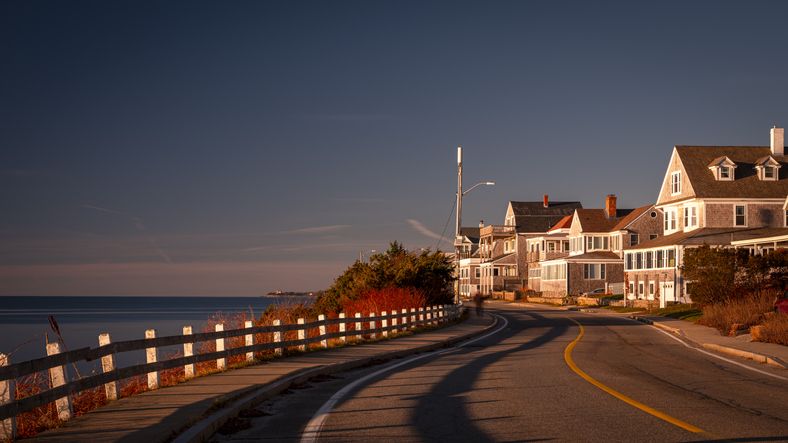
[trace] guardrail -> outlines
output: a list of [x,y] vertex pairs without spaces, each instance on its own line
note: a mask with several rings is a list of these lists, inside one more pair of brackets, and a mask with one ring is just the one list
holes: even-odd
[[[71,395],[104,385],[108,401],[118,398],[118,382],[127,378],[147,374],[149,390],[159,388],[159,372],[183,366],[186,377],[195,375],[194,364],[215,360],[219,369],[224,368],[228,357],[246,354],[246,361],[253,361],[255,352],[274,350],[279,355],[286,348],[306,349],[309,344],[319,343],[323,347],[328,347],[328,339],[338,339],[346,342],[350,336],[359,339],[366,335],[376,339],[378,333],[387,337],[390,331],[403,331],[417,326],[453,320],[461,314],[461,305],[445,305],[394,312],[371,313],[366,318],[357,312],[352,318],[340,313],[337,319],[320,315],[318,321],[306,323],[302,317],[296,324],[283,324],[277,319],[272,326],[253,326],[251,321],[247,321],[243,329],[224,330],[224,324],[216,325],[216,332],[192,334],[191,326],[184,327],[184,335],[157,337],[155,329],[146,331],[146,338],[112,343],[109,334],[102,334],[99,338],[100,346],[96,348],[83,348],[64,352],[60,343],[47,344],[48,356],[11,365],[6,355],[0,353],[0,438],[14,439],[16,435],[16,416],[34,409],[55,402],[59,420],[68,420],[74,417]],[[15,379],[42,371],[50,371],[51,389],[15,400]],[[78,361],[102,361],[102,373],[69,381],[65,366]],[[145,350],[147,363],[120,368],[115,368],[115,353]],[[184,356],[159,362],[159,347],[183,345]],[[193,354],[194,343],[215,341],[216,351],[199,354]],[[244,346],[225,349],[226,338],[245,337]],[[273,342],[255,343],[255,334],[273,334]],[[285,332],[297,331],[297,340],[283,341]],[[329,325],[338,325],[338,332],[326,332]],[[316,335],[308,334],[309,330],[318,330]],[[366,329],[361,328],[365,323],[370,326]]]

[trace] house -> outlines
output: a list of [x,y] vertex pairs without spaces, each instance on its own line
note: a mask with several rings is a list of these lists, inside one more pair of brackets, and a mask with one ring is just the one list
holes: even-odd
[[479,291],[480,273],[479,265],[480,261],[478,251],[480,235],[480,231],[484,224],[481,221],[479,227],[462,227],[459,234],[455,240],[455,251],[458,266],[457,271],[458,284],[457,289],[460,296],[467,297],[472,297],[475,293]]
[[660,306],[678,302],[691,302],[691,294],[687,294],[687,283],[682,277],[680,269],[685,250],[705,244],[724,247],[748,247],[754,253],[784,244],[788,234],[788,214],[784,205],[788,194],[788,169],[782,169],[788,162],[784,146],[784,129],[775,127],[771,131],[771,146],[675,146],[673,150],[655,207],[663,212],[662,228],[664,236],[625,248],[625,277],[629,299],[659,300]]
[[[617,209],[617,197],[611,194],[605,198],[605,209],[576,209],[568,229],[564,226],[556,226],[550,233],[564,232],[560,242],[563,246],[561,251],[557,251],[558,241],[555,244],[552,257],[549,235],[545,240],[548,252],[542,255],[538,263],[534,263],[529,281],[532,287],[539,287],[540,292],[548,296],[574,295],[600,288],[604,288],[607,292],[622,293],[624,280],[624,248],[638,243],[643,238],[656,238],[661,234],[662,212],[651,205],[645,206],[635,209]],[[535,245],[538,251],[539,245]]]
[[581,202],[553,202],[544,194],[542,201],[532,202],[509,201],[503,225],[492,225],[481,228],[479,248],[480,292],[487,296],[493,291],[522,289],[528,285],[528,266],[526,240],[532,237],[541,236],[566,217],[572,215],[576,209],[582,209]]

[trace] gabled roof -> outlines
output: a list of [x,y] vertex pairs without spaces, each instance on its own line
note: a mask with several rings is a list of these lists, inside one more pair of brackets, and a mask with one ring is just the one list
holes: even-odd
[[545,233],[565,217],[574,214],[575,209],[582,209],[582,204],[579,202],[557,202],[549,201],[547,208],[542,201],[536,202],[522,202],[510,201],[509,203],[515,218],[515,231],[518,233]]
[[464,237],[468,237],[472,242],[478,243],[480,236],[480,232],[481,228],[477,227],[460,227],[460,235]]
[[598,233],[614,231],[617,225],[635,211],[631,209],[616,209],[617,218],[608,218],[604,209],[578,209],[576,212],[576,217],[581,227],[582,232]]
[[[695,190],[693,196],[681,196],[669,197],[659,204],[668,204],[689,198],[729,198],[744,199],[785,198],[788,193],[788,171],[781,167],[777,181],[763,181],[758,178],[757,172],[754,168],[758,161],[773,154],[769,146],[675,146],[675,150],[686,172],[686,178],[691,184],[691,189]],[[726,156],[738,166],[734,181],[717,181],[708,166],[715,160]],[[788,163],[788,156],[776,156],[773,158],[783,166]]]
[[573,218],[573,215],[569,215],[560,220],[556,225],[551,228],[550,228],[548,232],[550,232],[561,229],[569,229],[571,226]]

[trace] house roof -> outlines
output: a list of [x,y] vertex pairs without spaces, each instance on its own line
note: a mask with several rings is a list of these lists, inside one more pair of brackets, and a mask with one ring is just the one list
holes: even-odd
[[467,237],[470,241],[474,243],[478,243],[480,238],[480,232],[481,228],[477,227],[460,227],[460,236]]
[[610,251],[595,251],[576,255],[566,256],[549,260],[542,261],[541,265],[557,262],[577,262],[600,261],[622,261],[618,254]]
[[522,202],[510,201],[509,203],[515,218],[515,230],[519,233],[543,233],[548,231],[565,217],[570,216],[574,214],[575,209],[582,209],[582,204],[579,202],[557,202],[549,201],[547,207],[545,207],[543,201],[535,202]]
[[672,234],[645,241],[633,246],[625,248],[625,250],[636,250],[657,248],[677,245],[692,246],[699,246],[705,244],[713,246],[728,246],[734,241],[773,237],[781,235],[788,235],[788,228],[702,228],[687,232],[679,232]]
[[547,232],[549,232],[561,229],[568,229],[570,228],[572,223],[573,215],[568,215],[562,219],[554,226]]
[[604,209],[578,209],[576,212],[577,218],[583,232],[609,232],[614,230],[625,219],[629,220],[628,224],[642,212],[634,216],[630,220],[630,215],[637,210],[629,209],[616,209],[617,218],[608,218]]
[[[686,172],[686,177],[694,191],[694,198],[732,198],[745,199],[756,198],[760,199],[767,198],[784,199],[788,194],[788,168],[780,168],[777,181],[766,181],[760,180],[754,167],[766,157],[772,155],[771,147],[765,146],[675,146],[675,150]],[[709,169],[709,165],[722,157],[727,157],[738,166],[732,181],[717,181]],[[670,197],[659,204],[668,204],[686,199],[687,195],[678,197]],[[782,166],[788,165],[788,156],[774,156],[775,160]]]
[[652,204],[631,210],[628,214],[619,219],[619,222],[613,227],[612,231],[618,231],[626,229],[632,223],[645,213],[651,210],[655,206]]

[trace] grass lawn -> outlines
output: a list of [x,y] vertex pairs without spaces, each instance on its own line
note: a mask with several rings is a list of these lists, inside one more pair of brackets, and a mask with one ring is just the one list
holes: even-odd
[[703,314],[701,309],[695,304],[680,304],[664,308],[652,310],[651,314],[674,318],[695,323],[697,323],[702,318]]
[[641,312],[645,312],[645,308],[630,307],[608,306],[602,306],[601,309],[607,309],[612,310],[616,312],[622,313]]

